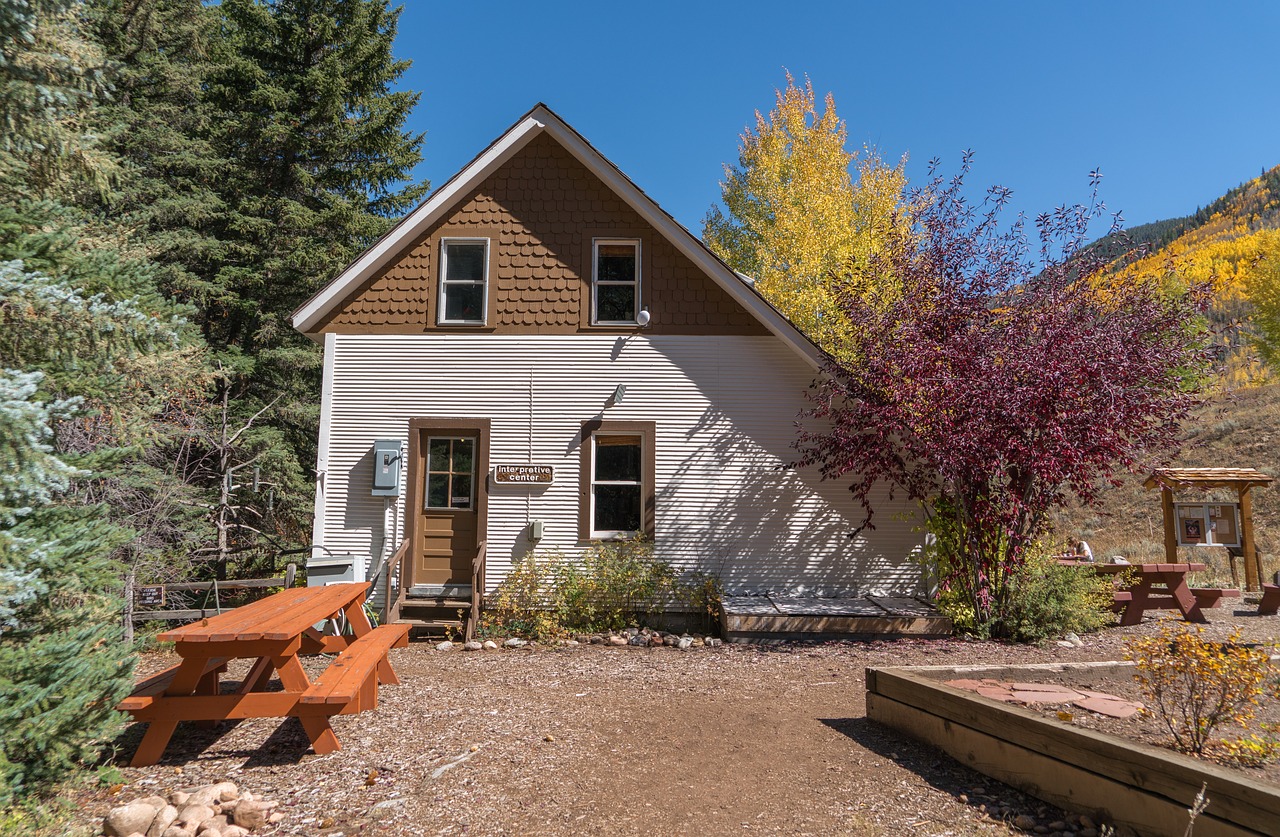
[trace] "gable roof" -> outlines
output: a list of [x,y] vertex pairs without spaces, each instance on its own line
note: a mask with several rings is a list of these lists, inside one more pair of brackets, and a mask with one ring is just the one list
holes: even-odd
[[813,367],[819,368],[827,355],[756,291],[751,280],[733,270],[641,190],[618,167],[597,151],[585,138],[540,102],[462,169],[428,197],[323,288],[292,313],[292,325],[311,336],[327,314],[366,282],[454,206],[455,202],[507,162],[537,136],[546,132],[756,319]]

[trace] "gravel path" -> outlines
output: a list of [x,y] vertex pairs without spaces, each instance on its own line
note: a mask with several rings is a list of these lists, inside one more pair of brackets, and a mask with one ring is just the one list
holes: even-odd
[[[391,653],[402,685],[382,688],[378,710],[333,720],[343,750],[327,756],[306,755],[307,741],[296,721],[252,720],[212,731],[181,727],[163,764],[142,769],[121,768],[128,784],[117,793],[82,800],[86,817],[101,817],[111,805],[153,792],[228,779],[257,794],[279,800],[286,815],[278,834],[617,834],[858,834],[957,835],[1022,833],[1005,824],[1022,814],[1046,824],[1064,815],[865,720],[864,671],[867,666],[1001,664],[1121,658],[1124,636],[1154,631],[1155,619],[1085,637],[1082,648],[1039,648],[949,640],[710,648],[532,648],[483,652],[437,651],[426,641]],[[1243,625],[1252,641],[1276,641],[1280,618],[1259,618],[1213,610],[1211,633],[1225,635],[1233,622]],[[126,761],[142,732],[137,724],[119,742]],[[168,663],[161,654],[144,660],[146,671]],[[244,671],[244,664],[228,671],[232,680]]]

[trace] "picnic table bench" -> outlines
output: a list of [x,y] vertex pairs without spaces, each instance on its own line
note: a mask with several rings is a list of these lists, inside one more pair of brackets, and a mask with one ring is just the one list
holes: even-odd
[[1280,609],[1280,584],[1269,584],[1263,583],[1263,595],[1260,601],[1258,615],[1275,615]]
[[1201,623],[1207,621],[1201,610],[1219,606],[1224,598],[1240,598],[1240,590],[1230,588],[1190,588],[1186,580],[1187,573],[1204,571],[1208,566],[1202,563],[1165,563],[1115,564],[1095,563],[1062,558],[1059,563],[1069,566],[1092,567],[1099,575],[1115,575],[1131,572],[1137,577],[1132,586],[1116,590],[1113,595],[1113,608],[1121,614],[1120,624],[1125,626],[1139,624],[1147,610],[1178,610],[1186,621]]
[[[116,706],[149,726],[130,764],[140,767],[158,762],[181,720],[210,725],[222,720],[264,717],[298,717],[317,755],[341,749],[328,720],[334,715],[351,714],[376,707],[378,685],[399,683],[387,657],[390,649],[407,645],[409,625],[372,626],[362,606],[370,584],[363,582],[286,590],[236,609],[159,634],[158,641],[172,642],[181,662],[138,682],[131,694]],[[220,679],[230,659],[255,659],[244,679],[230,693],[222,693]],[[312,682],[301,666],[300,654],[338,653],[337,658]],[[314,626],[342,614],[353,636],[323,636]],[[266,691],[274,671],[280,679],[281,691]]]

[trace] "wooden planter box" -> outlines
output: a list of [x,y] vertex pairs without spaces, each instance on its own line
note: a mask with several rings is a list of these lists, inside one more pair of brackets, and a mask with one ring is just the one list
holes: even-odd
[[963,677],[1031,681],[1059,671],[1097,670],[1102,667],[1129,667],[1121,662],[1015,666],[867,668],[867,717],[944,751],[963,764],[1050,803],[1090,815],[1153,837],[1184,834],[1188,819],[1188,809],[1205,782],[1210,806],[1195,822],[1194,837],[1280,834],[1280,788],[1253,780],[1236,772],[1172,752],[1074,726],[1021,707],[1001,703],[944,685],[941,681]]

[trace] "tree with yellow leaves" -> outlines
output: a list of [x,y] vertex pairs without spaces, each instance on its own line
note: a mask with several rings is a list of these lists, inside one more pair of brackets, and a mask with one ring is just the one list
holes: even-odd
[[1255,342],[1263,358],[1275,369],[1280,369],[1280,231],[1268,230],[1258,235],[1257,259],[1246,281],[1245,291],[1254,308]]
[[909,222],[901,206],[906,183],[903,162],[890,167],[871,149],[859,160],[857,153],[846,151],[847,125],[837,114],[833,96],[827,93],[820,113],[812,83],[806,78],[801,88],[788,72],[786,89],[776,91],[776,105],[767,117],[756,111],[756,124],[741,135],[738,166],[726,165],[721,197],[728,214],[713,206],[704,220],[703,239],[712,250],[736,270],[752,278],[761,293],[820,346],[838,358],[844,356],[848,323],[835,301],[848,289],[864,297],[876,289],[864,286],[864,266],[892,234],[909,234]]

